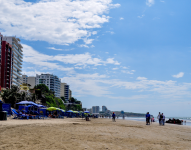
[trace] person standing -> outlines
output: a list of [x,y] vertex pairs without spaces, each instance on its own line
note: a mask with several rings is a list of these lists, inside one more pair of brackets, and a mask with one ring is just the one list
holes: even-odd
[[150,125],[150,116],[149,112],[147,112],[146,117],[146,125]]
[[157,117],[157,118],[159,121],[159,125],[161,125],[161,121],[160,116],[161,116],[160,111]]
[[163,119],[162,117],[162,124],[164,127],[165,121],[165,116],[162,112]]
[[113,112],[112,116],[112,120],[115,122],[116,122],[115,119],[115,113]]

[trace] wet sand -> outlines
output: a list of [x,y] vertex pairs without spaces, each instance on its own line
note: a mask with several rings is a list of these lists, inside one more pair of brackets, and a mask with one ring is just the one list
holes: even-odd
[[112,122],[111,119],[92,119],[88,122],[81,119],[75,118],[73,119],[57,119],[35,120],[11,120],[0,122],[0,150],[50,150],[48,149],[55,150],[99,150],[107,149],[114,150],[132,150],[137,149],[146,150],[171,149],[173,150],[178,149],[182,150],[191,149],[191,127],[187,126],[171,125],[159,126],[157,122],[147,127],[144,122],[125,120],[117,120],[117,122]]

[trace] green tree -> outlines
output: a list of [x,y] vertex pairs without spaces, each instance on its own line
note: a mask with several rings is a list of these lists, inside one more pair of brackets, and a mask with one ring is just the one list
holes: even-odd
[[19,93],[20,89],[20,88],[14,85],[13,84],[11,89],[7,89],[2,91],[1,96],[5,103],[10,103],[13,108],[17,102],[19,102],[20,99],[21,101],[21,94]]
[[48,87],[44,84],[39,84],[35,86],[34,89],[41,89],[39,90],[43,93],[50,93],[50,91]]

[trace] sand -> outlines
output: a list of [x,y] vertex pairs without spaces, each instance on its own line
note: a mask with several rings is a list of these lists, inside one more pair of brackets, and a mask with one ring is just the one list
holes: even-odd
[[111,150],[133,150],[139,149],[143,150],[172,149],[172,150],[179,149],[184,150],[191,149],[191,127],[187,126],[171,125],[159,126],[157,122],[147,127],[144,122],[124,120],[117,120],[117,122],[112,122],[111,119],[91,119],[91,121],[87,121],[77,118],[72,119],[68,118],[66,119],[57,119],[35,120],[16,120],[10,119],[7,121],[0,121],[0,150],[66,150],[102,150],[106,149]]

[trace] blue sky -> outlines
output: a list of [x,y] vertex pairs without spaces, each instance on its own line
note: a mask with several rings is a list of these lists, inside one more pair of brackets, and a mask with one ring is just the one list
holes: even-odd
[[60,77],[62,81],[69,84],[74,96],[83,102],[83,107],[89,108],[94,105],[100,106],[105,105],[111,110],[123,110],[129,112],[137,112],[144,113],[148,111],[156,116],[159,111],[169,116],[190,116],[191,110],[191,77],[190,62],[191,49],[190,38],[191,32],[190,28],[191,24],[190,16],[191,12],[189,8],[191,4],[189,0],[180,1],[168,0],[144,0],[140,1],[128,0],[85,0],[78,1],[72,0],[12,0],[6,1],[0,0],[0,5],[4,8],[0,10],[0,32],[4,35],[15,35],[20,38],[24,48],[23,74],[31,76],[42,73],[52,73]]

